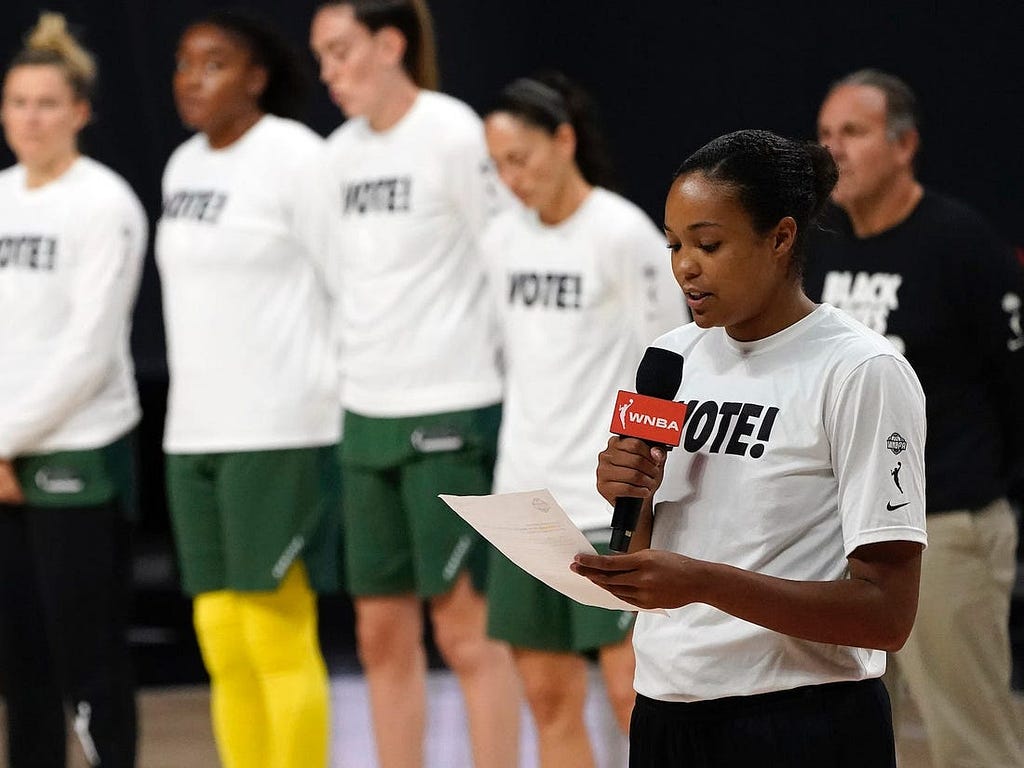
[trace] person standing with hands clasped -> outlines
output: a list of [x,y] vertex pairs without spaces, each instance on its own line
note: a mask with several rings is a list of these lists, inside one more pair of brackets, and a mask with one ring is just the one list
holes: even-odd
[[343,354],[345,437],[342,447],[344,531],[347,585],[354,598],[358,652],[368,683],[379,764],[384,768],[422,766],[426,712],[426,655],[423,640],[423,600],[427,600],[437,648],[458,680],[465,700],[473,760],[478,768],[516,765],[519,705],[518,686],[509,648],[487,637],[484,589],[487,543],[436,497],[442,492],[475,495],[489,493],[502,394],[480,236],[496,205],[500,188],[488,158],[480,118],[466,105],[437,91],[431,19],[423,0],[343,0],[323,4],[312,20],[310,42],[331,97],[349,119],[329,137],[323,192],[333,215],[341,292],[338,328]]
[[316,593],[339,588],[336,444],[341,426],[336,361],[331,341],[329,279],[322,261],[326,242],[302,193],[324,144],[317,135],[297,121],[305,81],[297,54],[266,21],[243,11],[215,11],[188,25],[179,41],[173,89],[182,123],[198,131],[170,157],[163,179],[164,205],[156,242],[163,292],[170,378],[165,444],[169,501],[185,591],[193,597],[194,626],[211,683],[211,713],[219,756],[225,768],[322,768],[328,763],[329,683],[318,640]]
[[[501,178],[526,207],[505,211],[490,225],[484,240],[501,321],[506,387],[495,480],[495,493],[549,487],[580,529],[604,538],[604,546],[611,512],[593,487],[596,454],[606,439],[607,411],[618,390],[630,387],[631,373],[649,340],[684,320],[682,300],[663,252],[662,236],[641,210],[609,189],[609,166],[588,95],[562,74],[547,73],[536,78],[520,78],[505,88],[485,120],[487,142]],[[577,605],[494,552],[487,595],[489,635],[511,643],[537,730],[541,765],[556,768],[595,765],[584,719],[588,669],[583,652],[596,651],[609,699],[623,732],[627,731],[634,698],[632,685],[634,662],[630,638],[634,614]]]
[[1018,768],[1024,765],[1024,727],[1019,721],[1010,688],[1012,657],[1008,625],[1018,537],[1016,518],[1006,496],[1010,480],[1024,472],[1024,335],[1020,326],[1024,275],[1012,252],[979,215],[964,204],[920,185],[913,169],[920,143],[916,98],[904,81],[878,70],[862,70],[846,76],[831,88],[818,114],[818,139],[833,155],[841,173],[832,197],[836,219],[813,243],[806,284],[809,295],[840,308],[888,338],[914,366],[926,394],[929,435],[926,458],[929,547],[923,558],[918,619],[905,647],[892,659],[886,676],[898,725],[906,688],[922,715],[934,768]]
[[630,766],[747,766],[758,763],[800,768],[895,766],[891,713],[881,677],[886,651],[900,648],[914,623],[924,528],[924,400],[912,367],[883,338],[829,306],[812,304],[801,288],[805,236],[836,182],[837,170],[826,150],[761,131],[742,131],[718,138],[691,155],[680,167],[665,204],[665,225],[674,271],[695,321],[661,337],[654,344],[685,357],[683,380],[677,397],[689,404],[680,447],[668,454],[637,439],[613,437],[598,459],[598,489],[608,501],[627,495],[644,499],[641,520],[628,555],[579,555],[571,568],[619,597],[643,608],[667,608],[667,614],[641,613],[635,629],[637,701],[630,726]]
[[6,705],[10,765],[61,768],[66,764],[65,703],[70,704],[76,734],[89,765],[128,768],[136,763],[136,713],[130,655],[126,634],[130,591],[129,534],[134,508],[134,466],[131,433],[141,417],[129,345],[132,314],[147,241],[147,220],[138,199],[121,176],[79,152],[78,135],[89,121],[96,76],[96,62],[69,32],[63,15],[45,13],[4,75],[0,120],[17,165],[0,172],[0,446],[0,674]]

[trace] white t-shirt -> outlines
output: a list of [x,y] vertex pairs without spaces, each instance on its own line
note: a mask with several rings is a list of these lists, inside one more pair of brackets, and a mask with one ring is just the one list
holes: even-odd
[[605,189],[595,188],[572,216],[555,226],[545,226],[534,212],[516,207],[495,218],[483,241],[499,311],[506,384],[495,484],[496,493],[547,487],[582,530],[608,528],[612,509],[596,491],[595,474],[598,454],[606,445],[617,390],[634,388],[634,373],[649,340],[680,324],[686,317],[681,291],[674,279],[664,237],[637,206]]
[[120,176],[92,159],[81,157],[59,178],[35,189],[26,188],[26,171],[20,164],[0,172],[0,342],[0,458],[101,447],[124,435],[139,421],[140,414],[129,344],[132,309],[137,292],[147,241],[147,222],[144,210],[132,190]]
[[164,204],[155,245],[162,283],[170,381],[164,448],[171,453],[224,452],[326,445],[337,441],[340,425],[336,350],[330,337],[330,298],[324,265],[326,238],[311,225],[306,191],[323,149],[323,141],[304,125],[267,114],[231,146],[214,151],[203,134],[196,134],[177,149],[168,162],[163,181]]
[[[692,323],[663,336],[655,345],[683,354],[685,364],[678,399],[689,403],[682,445],[669,454],[663,484],[656,496],[652,547],[797,581],[835,581],[847,576],[847,557],[860,545],[893,540],[925,543],[924,396],[912,368],[887,340],[830,306],[821,305],[801,321],[766,339],[744,343],[730,339],[721,327],[702,330]],[[885,652],[812,642],[783,635],[733,617],[705,604],[691,604],[663,615],[640,614],[634,637],[637,661],[635,690],[660,701],[690,701],[791,689],[798,686],[881,676],[885,667]]]
[[481,122],[468,106],[441,93],[421,91],[407,114],[391,129],[377,133],[364,118],[349,119],[328,140],[328,190],[337,219],[335,244],[342,276],[339,333],[344,351],[344,405],[351,410],[372,417],[398,417],[477,408],[498,402],[502,398],[493,335],[493,310],[487,290],[478,238],[502,197],[487,155]]

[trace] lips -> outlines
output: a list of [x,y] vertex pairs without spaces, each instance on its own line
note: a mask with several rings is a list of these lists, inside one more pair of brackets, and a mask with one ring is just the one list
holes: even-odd
[[684,294],[687,304],[691,310],[698,310],[702,309],[713,294],[709,292],[700,291],[688,288],[684,290]]

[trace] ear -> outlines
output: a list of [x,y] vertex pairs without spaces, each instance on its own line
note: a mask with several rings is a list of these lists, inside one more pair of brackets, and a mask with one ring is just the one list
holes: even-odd
[[917,130],[912,128],[905,131],[896,139],[895,144],[897,153],[897,157],[901,164],[908,168],[911,167],[920,145],[920,136]]
[[560,155],[564,158],[570,161],[574,160],[577,146],[577,138],[575,130],[571,124],[567,123],[562,123],[556,129],[553,135],[553,140]]
[[251,66],[246,79],[246,94],[255,100],[259,99],[266,89],[268,80],[268,74],[266,68],[259,66]]
[[787,216],[782,218],[776,226],[771,236],[771,244],[773,255],[779,262],[784,261],[787,269],[797,234],[797,225],[793,217]]
[[90,121],[92,117],[92,111],[90,102],[84,98],[75,100],[73,107],[73,112],[74,128],[76,133],[82,130]]
[[393,66],[401,66],[407,47],[407,41],[404,35],[395,27],[386,26],[378,30],[375,34],[380,54],[386,63]]

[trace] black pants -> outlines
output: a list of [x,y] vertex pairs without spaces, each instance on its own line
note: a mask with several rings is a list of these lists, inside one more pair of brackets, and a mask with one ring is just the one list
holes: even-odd
[[128,596],[128,526],[114,504],[93,507],[52,509],[0,505],[0,687],[7,701],[10,768],[63,768],[66,763],[65,701],[70,705],[76,733],[89,762],[108,768],[132,768],[136,758],[136,718],[134,687],[126,635]]
[[688,703],[661,702],[638,695],[631,721],[629,768],[853,768],[896,768],[890,701],[880,679],[853,682],[833,683],[765,694]]

